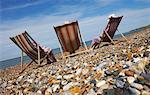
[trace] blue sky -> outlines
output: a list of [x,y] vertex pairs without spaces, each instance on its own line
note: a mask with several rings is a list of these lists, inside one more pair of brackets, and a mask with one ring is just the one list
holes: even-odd
[[26,30],[37,42],[41,44],[51,48],[55,48],[59,46],[58,40],[54,31],[53,26],[59,25],[64,23],[67,20],[71,21],[74,20],[78,20],[80,29],[83,36],[84,40],[90,40],[99,35],[105,27],[107,23],[107,19],[110,14],[122,15],[124,16],[119,27],[119,30],[123,33],[136,28],[146,25],[150,24],[150,13],[149,15],[150,9],[150,0],[1,0],[0,3],[0,56],[0,60],[4,60],[12,58],[17,57],[20,55],[20,51],[18,47],[12,42],[9,39],[10,36],[13,36],[18,34]]

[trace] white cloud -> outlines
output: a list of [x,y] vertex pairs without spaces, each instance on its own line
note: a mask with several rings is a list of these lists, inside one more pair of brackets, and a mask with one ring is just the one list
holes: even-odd
[[119,27],[119,30],[122,32],[127,32],[130,30],[137,28],[141,26],[150,24],[150,16],[149,14],[150,8],[146,8],[144,9],[123,9],[102,15],[93,16],[81,18],[79,17],[83,14],[82,11],[77,13],[73,13],[68,15],[67,14],[62,16],[63,15],[42,15],[35,17],[30,17],[22,19],[4,22],[0,24],[0,35],[3,35],[0,44],[1,45],[0,52],[4,54],[5,55],[1,56],[0,60],[19,56],[19,50],[15,44],[8,39],[10,38],[8,37],[13,36],[22,32],[25,30],[38,42],[49,47],[54,48],[58,47],[58,40],[54,31],[53,26],[54,25],[59,25],[63,23],[67,20],[73,20],[77,19],[79,22],[81,33],[82,34],[84,39],[86,40],[90,40],[94,38],[94,37],[98,37],[105,27],[107,23],[107,19],[108,15],[114,13],[118,15],[122,15],[124,16]]
[[0,11],[4,11],[17,9],[24,8],[31,6],[36,5],[47,2],[49,0],[39,0],[41,1],[32,2],[21,5],[14,6],[6,8],[1,8]]

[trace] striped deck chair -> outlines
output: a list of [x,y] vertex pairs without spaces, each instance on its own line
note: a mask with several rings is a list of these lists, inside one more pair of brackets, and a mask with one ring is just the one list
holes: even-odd
[[[81,36],[79,28],[78,23],[79,22],[76,21],[72,22],[62,25],[55,27],[54,28],[55,31],[57,36],[60,43],[60,47],[62,54],[63,58],[64,58],[78,54],[83,53],[88,51],[87,47]],[[83,46],[86,48],[82,51],[78,52],[75,51],[77,50],[81,47],[79,46]],[[69,52],[71,54],[65,55],[64,55],[65,52]]]
[[103,42],[112,42],[114,44],[113,38],[116,31],[118,31],[121,35],[124,39],[125,37],[125,40],[127,40],[125,36],[120,32],[117,30],[119,29],[117,29],[123,17],[124,16],[121,16],[117,17],[111,17],[110,16],[109,21],[106,27],[103,32],[102,36],[99,37],[101,38],[100,41]]
[[30,61],[28,65],[29,65],[33,62],[34,62],[40,65],[46,58],[48,62],[49,61],[50,61],[48,57],[53,57],[55,59],[52,53],[52,51],[45,52],[41,47],[41,46],[37,44],[29,34],[25,31],[26,32],[21,33],[21,34],[14,37],[10,37],[11,40],[22,50],[21,63],[21,68],[23,71],[22,67],[23,61],[23,52],[27,54],[32,60]]

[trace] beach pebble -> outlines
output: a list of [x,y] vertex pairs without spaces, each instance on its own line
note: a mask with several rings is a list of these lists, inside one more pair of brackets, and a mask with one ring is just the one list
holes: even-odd
[[133,77],[127,77],[127,80],[129,84],[133,83],[135,80],[135,78]]
[[112,72],[110,70],[106,70],[105,73],[107,75],[112,75]]
[[74,75],[72,74],[67,74],[69,75],[64,75],[63,78],[68,80],[69,79],[74,77]]
[[56,92],[56,90],[60,88],[59,84],[56,84],[52,85],[52,91],[55,92]]
[[0,80],[0,86],[3,82],[2,78],[1,77]]
[[93,69],[95,70],[98,71],[96,70],[101,70],[107,63],[108,62],[103,62],[101,63]]
[[65,85],[69,82],[66,80],[62,80],[61,83],[63,85]]
[[106,83],[106,81],[104,80],[97,82],[96,87],[100,87]]
[[123,67],[123,69],[126,69],[130,67],[126,64],[124,64]]
[[69,90],[72,86],[75,86],[79,84],[80,83],[74,82],[76,83],[73,82],[71,82],[69,83],[63,87],[64,92],[65,91]]
[[27,82],[32,83],[34,82],[34,79],[27,79]]
[[57,80],[61,80],[62,78],[61,74],[60,76],[59,74],[56,78]]
[[125,74],[123,70],[119,73],[119,76],[125,76]]
[[82,74],[85,75],[89,72],[89,69],[82,69]]
[[116,84],[117,87],[122,88],[124,87],[125,84],[126,83],[120,80],[117,80],[115,84]]
[[146,91],[142,91],[141,94],[142,95],[150,95],[150,92]]
[[130,84],[132,88],[133,87],[139,90],[142,90],[143,88],[144,87],[140,84],[136,83],[132,83]]
[[78,75],[82,72],[82,68],[80,68],[76,70],[76,75]]
[[136,63],[142,59],[138,57],[139,58],[133,58],[133,61]]
[[90,89],[87,94],[88,95],[95,95],[95,91],[92,89]]
[[6,88],[7,84],[7,82],[5,82],[1,84],[2,89],[3,88]]
[[143,57],[149,57],[150,51],[146,51],[143,53]]
[[[40,89],[39,91],[38,89],[37,94],[42,95],[42,91]],[[50,94],[45,94],[48,95]]]
[[19,76],[17,79],[17,82],[20,82],[23,78],[23,76]]
[[96,84],[96,80],[94,79],[95,80],[91,80],[90,83]]
[[127,70],[126,72],[125,70],[125,75],[130,76],[134,76],[134,72],[129,70]]
[[100,86],[100,88],[101,90],[108,89],[110,85],[106,83],[104,85]]
[[133,95],[140,95],[140,91],[134,88],[130,87],[129,88],[129,89]]
[[142,75],[145,79],[150,80],[150,74],[141,73],[141,77]]
[[78,86],[74,86],[76,87],[72,87],[70,90],[70,91],[73,95],[77,95],[80,94],[81,90]]
[[52,93],[52,89],[53,88],[49,87],[45,90],[45,95],[51,95]]

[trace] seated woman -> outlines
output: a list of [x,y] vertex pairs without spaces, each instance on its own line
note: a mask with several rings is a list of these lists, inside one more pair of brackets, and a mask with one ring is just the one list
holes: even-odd
[[[54,56],[53,52],[51,51],[53,50],[45,46],[38,44],[44,51],[44,52],[48,53],[46,52],[50,52],[48,56],[48,60],[47,58],[48,63],[52,63],[57,61],[55,57]],[[37,43],[33,42],[34,45],[37,46]]]

